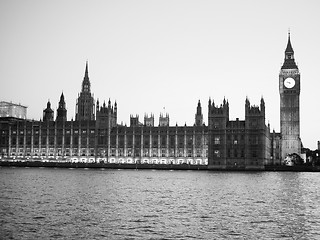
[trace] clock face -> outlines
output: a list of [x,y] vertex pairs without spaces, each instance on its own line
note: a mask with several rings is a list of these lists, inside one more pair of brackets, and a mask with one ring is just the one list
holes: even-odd
[[284,82],[285,87],[287,88],[291,88],[295,86],[295,80],[294,79],[289,77],[290,78],[286,78]]

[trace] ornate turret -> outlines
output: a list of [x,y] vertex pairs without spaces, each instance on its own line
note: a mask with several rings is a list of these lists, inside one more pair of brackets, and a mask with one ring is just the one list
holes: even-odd
[[228,101],[224,98],[223,102],[224,103],[219,106],[218,105],[216,106],[213,100],[211,105],[210,106],[211,100],[209,100],[208,122],[208,124],[209,129],[215,129],[220,128],[225,129],[229,120],[229,105]]
[[99,102],[99,98],[96,103],[96,112],[98,112],[100,108]]
[[116,121],[117,123],[117,103],[115,100],[114,107],[114,112]]
[[247,126],[248,127],[252,125],[252,121],[256,127],[261,127],[262,129],[265,125],[265,105],[263,97],[261,97],[260,103],[260,107],[256,105],[251,105],[249,100],[247,96],[245,103],[245,118]]
[[203,125],[203,117],[201,105],[200,100],[198,102],[197,109],[195,117],[195,124],[196,126],[200,126]]
[[144,125],[147,126],[152,126],[153,128],[154,124],[154,116],[152,113],[150,117],[146,114],[145,113],[144,120]]
[[261,97],[260,105],[261,113],[262,111],[265,115],[265,102],[263,97]]
[[208,111],[209,116],[215,115],[219,115],[223,116],[227,118],[227,122],[229,119],[229,101],[224,98],[223,102],[224,103],[219,106],[216,106],[213,100],[211,105],[211,98],[209,101],[209,106]]
[[167,112],[166,114],[160,113],[159,120],[159,126],[169,126],[169,115]]
[[66,121],[67,119],[67,113],[65,101],[63,92],[60,97],[59,106],[57,110],[57,116],[56,120],[59,121]]
[[43,121],[53,121],[54,117],[54,112],[51,108],[51,104],[49,100],[48,100],[47,104],[47,108],[43,110]]
[[135,116],[131,114],[130,117],[130,125],[131,127],[136,126],[140,126],[143,124],[139,122],[139,116],[137,113],[136,116]]
[[114,106],[112,106],[111,101],[109,98],[108,105],[106,105],[105,100],[102,105],[101,107],[98,100],[97,102],[96,113],[96,119],[98,128],[111,128],[116,126],[117,124],[117,104],[115,101]]

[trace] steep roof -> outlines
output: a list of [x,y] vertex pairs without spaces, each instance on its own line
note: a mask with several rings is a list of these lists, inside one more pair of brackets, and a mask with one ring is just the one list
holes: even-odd
[[295,62],[294,57],[294,51],[291,44],[290,35],[290,31],[288,34],[288,41],[287,46],[285,52],[285,60],[281,69],[298,69],[298,68]]

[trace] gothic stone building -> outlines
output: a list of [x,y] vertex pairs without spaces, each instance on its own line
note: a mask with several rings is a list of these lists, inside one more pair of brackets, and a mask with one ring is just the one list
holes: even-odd
[[62,92],[58,106],[56,119],[49,101],[43,112],[43,119],[39,121],[34,121],[7,116],[0,119],[0,157],[6,159],[54,161],[128,163],[155,164],[198,164],[207,165],[211,169],[263,169],[265,164],[279,164],[286,154],[295,152],[300,154],[301,144],[299,133],[299,109],[300,75],[294,60],[292,48],[289,35],[287,47],[285,51],[285,60],[280,72],[279,79],[281,126],[281,133],[270,133],[270,127],[265,125],[265,103],[262,97],[259,106],[251,105],[249,99],[245,99],[245,120],[229,120],[229,103],[225,98],[219,106],[209,99],[208,108],[208,126],[204,125],[201,103],[197,104],[194,126],[170,126],[169,114],[161,114],[159,118],[159,126],[154,125],[154,115],[145,115],[143,124],[139,122],[139,116],[130,115],[130,126],[120,125],[117,119],[117,103],[112,104],[110,100],[106,103],[95,102],[91,89],[87,62],[81,90],[77,100],[75,120],[67,120],[67,113],[65,100]]
[[199,100],[196,110],[194,126],[170,126],[169,114],[161,114],[159,118],[159,126],[154,126],[154,115],[144,115],[144,123],[139,122],[139,116],[130,115],[130,126],[119,125],[117,121],[117,103],[112,104],[110,100],[101,104],[98,100],[94,106],[94,100],[90,90],[90,83],[88,75],[88,65],[86,64],[85,76],[82,83],[82,89],[77,99],[76,114],[76,119],[68,122],[65,99],[62,92],[58,106],[56,118],[49,102],[43,112],[43,121],[34,121],[11,118],[2,119],[1,124],[2,141],[1,149],[3,157],[9,158],[50,161],[95,162],[124,163],[169,164],[189,164],[208,165],[212,168],[228,168],[232,167],[243,168],[263,168],[267,158],[268,129],[264,124],[265,120],[264,103],[261,99],[261,109],[250,106],[248,98],[246,102],[246,121],[229,121],[229,104],[224,100],[223,106],[219,108],[209,102],[209,127],[204,124],[201,104]]
[[208,167],[214,169],[224,169],[239,168],[244,169],[248,168],[253,169],[260,169],[264,167],[264,165],[269,164],[270,154],[270,127],[265,125],[265,104],[263,98],[261,100],[260,106],[251,106],[247,97],[245,105],[245,120],[239,120],[238,118],[234,121],[229,121],[229,103],[225,99],[220,106],[215,106],[215,104],[209,100],[208,113],[209,124],[208,125],[209,147],[209,163]]
[[124,163],[180,164],[184,163],[206,165],[208,148],[207,139],[207,128],[203,123],[203,116],[200,102],[198,103],[194,126],[169,126],[169,115],[160,115],[159,126],[154,126],[154,115],[144,117],[144,124],[139,122],[139,117],[130,116],[130,127],[117,124],[117,103],[111,104],[110,100],[106,103],[100,104],[98,100],[95,107],[93,97],[91,93],[88,72],[88,64],[86,64],[85,75],[82,84],[82,89],[77,99],[76,114],[76,119],[68,122],[64,96],[62,92],[58,106],[56,119],[49,101],[43,112],[43,121],[34,121],[10,118],[1,118],[1,153],[3,158],[51,161],[95,162]]

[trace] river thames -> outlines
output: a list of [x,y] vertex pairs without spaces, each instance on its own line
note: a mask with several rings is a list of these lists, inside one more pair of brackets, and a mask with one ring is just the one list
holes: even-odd
[[320,239],[320,173],[292,172],[232,172],[133,170],[75,169],[33,168],[13,168],[1,167],[0,172],[0,239]]

